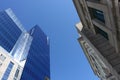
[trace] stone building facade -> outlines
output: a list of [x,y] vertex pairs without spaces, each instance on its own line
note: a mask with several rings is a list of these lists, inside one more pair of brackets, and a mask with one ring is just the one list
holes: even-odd
[[120,48],[119,50],[120,46],[120,10],[120,1],[118,0],[73,0],[74,3],[77,11],[80,18],[81,23],[76,24],[76,28],[77,28],[79,34],[81,35],[79,39],[77,40],[79,41],[92,68],[96,75],[102,80],[120,80]]

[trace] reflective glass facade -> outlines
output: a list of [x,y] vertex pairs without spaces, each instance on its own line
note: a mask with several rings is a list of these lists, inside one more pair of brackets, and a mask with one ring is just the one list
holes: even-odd
[[24,69],[23,70],[22,77],[21,75],[21,80],[45,80],[47,76],[49,79],[50,77],[50,59],[49,48],[49,44],[48,39],[47,37],[41,29],[37,26],[36,26],[32,28],[29,33],[30,33],[30,34],[33,38],[30,49],[28,53],[27,59],[25,65]]
[[18,26],[16,24],[10,17],[7,13],[6,11],[1,11],[0,14],[0,46],[1,46],[9,52],[10,52],[18,39],[22,32]]
[[[19,77],[20,78],[21,76],[21,80],[48,80],[50,77],[50,59],[49,48],[49,44],[48,37],[46,35],[37,25],[34,27],[28,32],[24,29],[22,25],[19,21],[14,14],[11,9],[6,9],[8,10],[2,11],[0,13],[0,46],[6,50],[17,62],[21,62],[22,67],[24,67],[22,75],[18,76],[19,74],[19,69],[17,69],[15,75],[14,80],[15,80]],[[15,64],[11,62],[10,63],[7,68],[3,75],[2,80],[7,80],[12,73],[11,72],[12,69]]]
[[29,51],[32,40],[32,38],[29,33],[25,32],[26,33],[23,32],[17,41],[13,49],[10,54],[13,56],[15,56],[13,57],[20,61],[22,61],[26,59],[28,52]]

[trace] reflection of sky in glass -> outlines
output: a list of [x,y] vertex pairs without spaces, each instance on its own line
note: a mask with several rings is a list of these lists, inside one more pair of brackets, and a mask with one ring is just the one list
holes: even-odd
[[23,26],[18,19],[11,9],[10,8],[4,11],[6,11],[6,12],[9,16],[15,23],[22,31],[22,33],[17,41],[15,45],[10,53],[10,54],[16,58],[16,59],[21,60],[26,59],[29,49],[31,44],[32,38],[26,31]]
[[10,8],[6,10],[5,10],[10,17],[16,24],[22,31],[26,31],[23,26],[18,19]]
[[26,58],[31,44],[32,38],[28,33],[22,33],[18,40],[16,44],[11,52],[11,56],[12,54],[16,59],[21,60],[27,59]]

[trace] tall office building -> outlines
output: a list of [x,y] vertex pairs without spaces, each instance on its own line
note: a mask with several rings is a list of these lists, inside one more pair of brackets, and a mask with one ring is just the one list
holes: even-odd
[[[24,67],[25,61],[19,61],[23,58],[19,56],[22,56],[18,54],[21,54],[23,55],[25,53],[21,52],[24,51],[26,50],[22,50],[18,49],[18,43],[22,46],[20,47],[19,48],[22,48],[23,46],[24,45],[20,43],[20,41],[24,41],[25,40],[21,37],[23,37],[24,34],[25,36],[26,31],[23,27],[22,25],[15,15],[12,11],[11,9],[6,9],[8,10],[2,11],[0,13],[0,80],[20,80],[23,68]],[[20,57],[17,60],[17,55]],[[18,50],[19,50],[19,52],[17,54],[17,49]],[[26,42],[22,42],[24,43]]]
[[15,44],[22,33],[23,32],[25,31],[22,26],[22,25],[18,20],[14,14],[11,9],[6,9],[8,10],[2,11],[0,13],[0,46],[1,46],[9,52],[12,50]]
[[18,20],[14,14],[11,9],[6,9],[8,10],[2,11],[0,13],[0,80],[49,80],[50,78],[50,61],[49,44],[49,40],[47,36],[45,34],[37,25],[31,29],[31,30],[27,32],[23,27],[19,20]]
[[49,46],[49,40],[45,33],[36,25],[36,26],[32,28],[29,32],[30,34],[33,38],[30,49],[28,53],[27,60],[26,58],[26,62],[22,75],[21,80],[49,80],[50,76],[50,61]]
[[102,80],[120,80],[120,43],[120,7],[119,2],[120,4],[120,0],[73,0],[74,3],[77,11],[80,18],[81,23],[76,24],[76,28],[77,28],[79,35],[80,33],[80,38],[77,40],[80,42],[81,46],[82,47],[89,62],[95,74]]

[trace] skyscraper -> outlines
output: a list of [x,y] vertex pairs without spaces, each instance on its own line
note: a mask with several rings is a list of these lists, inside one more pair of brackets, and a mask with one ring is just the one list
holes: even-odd
[[29,31],[28,32],[25,30],[20,22],[14,14],[11,9],[7,9],[7,10],[0,12],[0,80],[49,80],[50,78],[50,61],[49,40],[45,33],[40,29],[37,25],[34,27]]
[[48,80],[50,77],[50,61],[49,46],[49,40],[45,33],[36,25],[36,26],[32,28],[29,32],[29,33],[33,38],[30,49],[28,53],[28,54],[25,65],[22,75],[21,80],[28,80],[26,79],[33,80]]
[[[20,48],[24,47],[23,46],[20,42],[20,41],[24,41],[24,39],[22,39],[23,35],[25,35],[26,31],[23,27],[22,25],[15,15],[12,11],[11,9],[6,9],[8,10],[2,11],[0,13],[0,80],[19,80],[21,76],[25,61],[20,61],[20,59],[22,59],[20,54],[24,55],[24,52],[22,52],[26,50],[21,50],[20,52]],[[21,47],[17,44],[19,43],[22,47]],[[17,54],[18,49],[19,51]],[[19,55],[19,59],[18,57]]]
[[120,30],[119,32],[120,24],[119,22],[120,18],[120,13],[119,8],[120,10],[119,0],[73,0],[74,3],[77,11],[80,18],[81,23],[76,24],[76,28],[77,28],[79,35],[80,33],[80,37],[78,40],[80,43],[91,66],[91,67],[96,75],[102,80],[120,80],[120,48]]
[[9,52],[12,50],[18,39],[19,38],[23,31],[25,31],[23,27],[22,26],[22,25],[19,21],[14,14],[11,9],[6,9],[8,10],[2,11],[0,13],[0,46],[1,46]]

